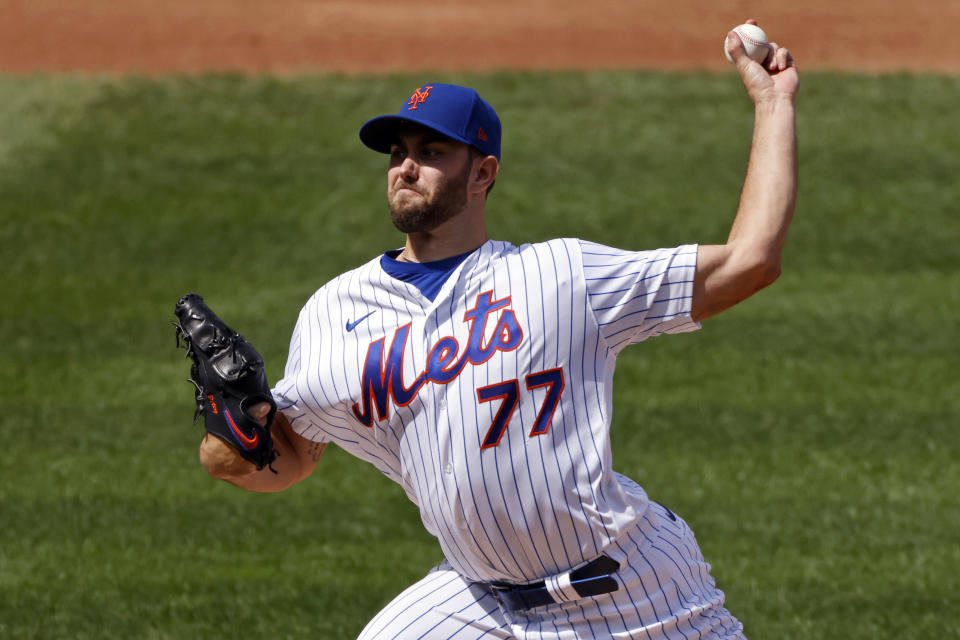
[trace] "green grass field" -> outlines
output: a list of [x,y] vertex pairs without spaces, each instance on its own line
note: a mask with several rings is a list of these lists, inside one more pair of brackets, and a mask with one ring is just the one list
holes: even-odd
[[[203,427],[191,425],[193,404],[183,352],[174,350],[173,307],[180,294],[196,290],[265,354],[271,381],[280,377],[298,307],[327,279],[403,241],[387,220],[383,200],[385,159],[362,148],[355,133],[365,118],[398,108],[401,96],[425,79],[472,83],[499,109],[505,128],[503,171],[490,201],[492,235],[517,242],[572,235],[635,249],[724,240],[735,209],[749,142],[752,111],[735,75],[608,73],[370,78],[205,76],[188,78],[0,77],[0,238],[3,254],[0,374],[0,638],[353,638],[377,609],[441,558],[412,504],[375,470],[333,449],[310,480],[280,495],[250,495],[208,478],[194,456]],[[960,78],[910,75],[860,76],[807,73],[800,96],[801,188],[782,278],[775,286],[689,335],[659,338],[626,351],[618,368],[614,445],[616,466],[690,521],[731,608],[753,639],[960,638],[960,432],[960,322],[960,130],[956,125]]]

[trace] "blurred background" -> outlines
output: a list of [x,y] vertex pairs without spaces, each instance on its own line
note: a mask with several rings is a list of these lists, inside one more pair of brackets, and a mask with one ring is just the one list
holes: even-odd
[[319,71],[376,73],[433,70],[651,68],[724,70],[727,61],[718,54],[726,31],[753,16],[774,40],[795,49],[805,68],[880,71],[916,69],[956,73],[960,68],[960,47],[955,32],[960,20],[960,4],[952,0],[926,0],[909,4],[898,0],[814,0],[800,3],[774,0],[759,5],[743,0],[714,3],[703,0],[680,0],[668,3],[651,0],[597,0],[587,3],[570,0],[489,0],[485,2],[412,0],[400,4],[378,0],[211,0],[195,1],[107,0],[1,0],[0,13],[0,68],[15,72],[49,71],[192,72],[216,70],[288,72]]

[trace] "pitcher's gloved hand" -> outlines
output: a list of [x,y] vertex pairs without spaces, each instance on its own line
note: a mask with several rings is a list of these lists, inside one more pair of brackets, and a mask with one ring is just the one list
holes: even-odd
[[[203,413],[206,430],[238,451],[242,457],[255,465],[259,470],[273,462],[277,455],[270,431],[276,408],[265,374],[263,360],[257,350],[239,334],[230,328],[207,306],[199,295],[190,293],[180,299],[175,307],[177,344],[186,346],[187,356],[193,360],[190,381],[197,387],[195,420]],[[260,404],[268,404],[266,412]]]

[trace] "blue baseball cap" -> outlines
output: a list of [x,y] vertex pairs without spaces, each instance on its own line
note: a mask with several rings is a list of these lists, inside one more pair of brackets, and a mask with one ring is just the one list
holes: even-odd
[[407,124],[413,123],[430,129],[452,139],[471,145],[483,153],[500,159],[501,125],[495,110],[473,89],[452,84],[432,83],[417,88],[405,102],[396,115],[386,115],[371,119],[362,126],[359,132],[360,139],[369,148],[382,153],[389,153],[391,144],[395,143],[397,130]]

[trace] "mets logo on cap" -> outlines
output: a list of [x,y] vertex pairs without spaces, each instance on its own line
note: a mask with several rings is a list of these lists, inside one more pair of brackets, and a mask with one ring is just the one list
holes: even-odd
[[426,86],[416,89],[409,99],[408,104],[408,110],[416,110],[419,104],[423,103],[430,97],[430,91],[434,88],[432,85]]

